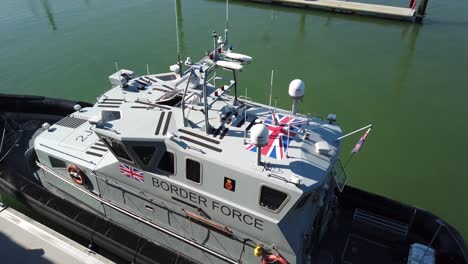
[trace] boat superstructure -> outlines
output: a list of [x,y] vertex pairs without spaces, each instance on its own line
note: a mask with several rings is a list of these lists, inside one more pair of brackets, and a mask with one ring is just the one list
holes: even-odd
[[239,96],[237,74],[253,60],[250,56],[235,53],[213,32],[214,49],[197,63],[190,60],[171,66],[171,72],[136,76],[132,71],[122,69],[108,77],[114,86],[98,98],[94,106],[82,108],[77,104],[76,111],[54,124],[45,126],[35,134],[34,147],[40,169],[37,176],[46,188],[136,232],[155,242],[176,250],[202,263],[259,263],[263,257],[274,256],[290,263],[305,263],[327,229],[327,224],[333,213],[336,190],[342,188],[344,172],[338,159],[341,143],[338,139],[342,134],[333,114],[324,120],[296,113],[296,103],[304,94],[304,83],[297,79],[291,83],[289,93],[295,102],[292,112],[254,102],[245,97]]

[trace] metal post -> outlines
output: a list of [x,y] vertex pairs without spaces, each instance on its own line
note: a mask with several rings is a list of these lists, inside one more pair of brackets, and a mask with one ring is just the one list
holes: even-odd
[[261,158],[261,147],[257,147],[257,165],[260,166],[262,165]]
[[204,109],[205,127],[205,131],[207,135],[211,132],[211,127],[208,120],[208,109],[207,94],[208,90],[207,85],[208,74],[209,70],[206,70],[205,72],[205,76],[204,80],[203,89]]
[[182,113],[183,117],[183,121],[184,127],[187,126],[187,121],[185,115],[185,99],[186,95],[190,82],[191,78],[194,73],[194,71],[191,67],[190,74],[187,80],[187,84],[184,90],[184,91],[181,103]]
[[293,99],[292,111],[292,115],[296,115],[297,103],[298,100],[297,99]]
[[236,74],[235,70],[232,70],[233,74],[234,81],[235,95],[234,103],[232,104],[237,105],[237,83]]
[[180,0],[175,0],[175,6],[176,24],[176,31],[177,57],[177,63],[179,66],[179,72],[180,76],[183,76],[184,73],[182,68],[183,66],[180,58],[180,54],[179,35],[179,12],[181,11],[179,6],[180,2]]
[[216,61],[217,59],[217,35],[216,31],[214,31],[212,32],[213,42],[213,61]]
[[425,15],[426,10],[427,6],[429,0],[421,0],[420,4],[419,5],[418,9],[416,13],[416,22],[421,23]]

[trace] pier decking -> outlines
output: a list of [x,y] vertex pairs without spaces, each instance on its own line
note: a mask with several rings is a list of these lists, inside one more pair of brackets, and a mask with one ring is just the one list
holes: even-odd
[[352,13],[382,17],[387,18],[407,20],[412,20],[415,16],[415,10],[408,7],[400,7],[384,5],[372,4],[342,0],[251,0],[253,1],[284,5],[288,6],[305,7],[337,12],[346,13]]
[[114,263],[109,260],[89,250],[83,246],[56,232],[48,228],[28,217],[10,208],[6,208],[0,205],[0,255],[1,263],[44,264],[58,263],[77,264],[85,263],[90,264],[103,264]]

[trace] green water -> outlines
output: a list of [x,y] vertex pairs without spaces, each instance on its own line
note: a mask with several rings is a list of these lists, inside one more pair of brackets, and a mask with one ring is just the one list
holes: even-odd
[[[453,225],[468,239],[467,172],[468,90],[468,0],[430,0],[427,17],[423,25],[250,3],[243,1],[231,1],[229,19],[231,40],[236,50],[253,56],[255,61],[239,76],[242,91],[248,87],[248,95],[258,101],[268,103],[269,78],[271,69],[275,70],[274,94],[280,107],[289,108],[292,102],[287,95],[287,84],[294,78],[302,78],[306,84],[306,98],[299,108],[300,112],[321,114],[336,113],[344,131],[350,131],[372,122],[375,126],[362,150],[348,166],[349,184],[432,211]],[[3,0],[0,10],[0,93],[31,94],[92,101],[109,86],[107,76],[115,71],[114,61],[118,61],[119,66],[144,74],[148,63],[151,72],[168,71],[168,66],[176,62],[176,44],[174,0],[123,1],[119,0]],[[179,11],[181,31],[180,37],[182,57],[191,56],[198,59],[211,45],[211,30],[224,31],[225,10],[224,1],[184,0]],[[360,135],[356,135],[346,141],[342,159],[348,159],[350,150]],[[391,2],[403,7],[407,2],[399,0]]]

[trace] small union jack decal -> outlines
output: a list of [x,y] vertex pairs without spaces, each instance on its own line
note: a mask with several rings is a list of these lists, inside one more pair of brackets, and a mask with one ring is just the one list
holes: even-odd
[[120,164],[120,171],[122,175],[139,182],[142,183],[144,183],[144,178],[143,171],[135,168],[131,166],[124,164]]
[[[287,116],[282,114],[274,113],[265,120],[264,123],[269,131],[269,137],[268,144],[260,150],[262,155],[281,160],[284,156],[288,148],[290,142],[295,136],[300,129],[304,121]],[[248,144],[246,149],[256,153],[257,147],[253,144]],[[288,135],[288,126],[290,126],[289,131],[289,138]]]

